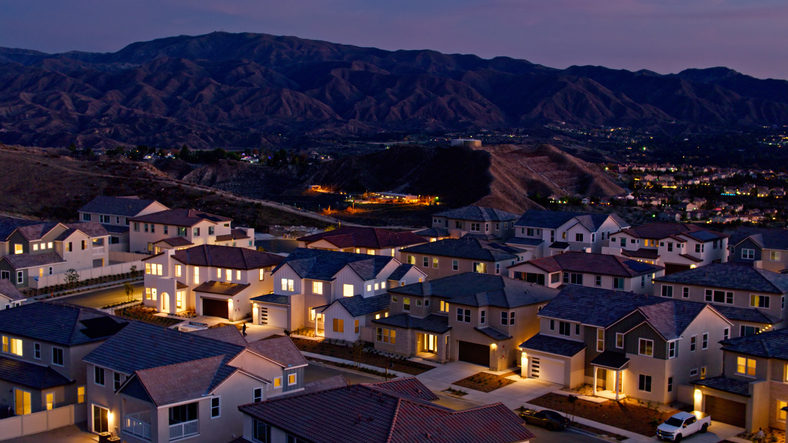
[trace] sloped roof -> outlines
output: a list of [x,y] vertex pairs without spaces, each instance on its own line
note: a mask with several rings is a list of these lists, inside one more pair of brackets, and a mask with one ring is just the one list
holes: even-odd
[[611,218],[621,227],[629,227],[628,223],[615,213],[606,214],[573,212],[555,211],[531,209],[525,212],[515,225],[519,227],[531,227],[549,229],[555,229],[575,218],[585,228],[591,232],[596,232],[607,219]]
[[478,328],[480,327],[474,327],[475,330],[497,341],[507,340],[513,337],[496,329],[488,326],[489,327]]
[[231,229],[230,234],[223,235],[219,235],[216,237],[216,241],[226,241],[244,239],[248,239],[249,237],[246,231],[239,229]]
[[449,236],[448,229],[440,227],[432,227],[424,230],[415,231],[414,234],[424,237],[428,237],[428,238],[432,237],[436,238],[441,237],[445,237]]
[[499,222],[517,220],[519,215],[504,211],[492,208],[479,206],[466,206],[460,208],[444,211],[434,214],[436,216],[445,217],[449,219],[453,219],[484,222]]
[[389,307],[390,297],[387,293],[369,297],[364,297],[360,295],[355,295],[352,297],[347,297],[339,298],[332,303],[338,303],[353,317],[357,317],[385,310]]
[[132,218],[130,221],[135,222],[165,224],[169,225],[190,227],[195,225],[204,220],[206,220],[214,223],[231,222],[232,218],[229,218],[193,209],[172,209]]
[[700,286],[768,293],[781,294],[788,293],[788,275],[748,266],[741,266],[733,264],[723,264],[713,263],[708,265],[675,273],[654,279],[655,281]]
[[25,300],[26,298],[15,286],[9,279],[2,279],[0,282],[0,295],[4,296],[9,299],[15,301],[21,300]]
[[119,216],[130,217],[135,216],[152,204],[156,202],[155,200],[140,199],[136,196],[122,197],[99,196],[94,199],[79,209],[78,212],[107,214]]
[[307,236],[299,238],[298,241],[302,241],[308,244],[321,240],[325,240],[341,248],[348,248],[353,247],[375,249],[380,249],[407,246],[426,242],[423,238],[411,232],[396,232],[379,228],[365,227],[343,227],[337,229]]
[[254,302],[269,303],[285,305],[289,305],[290,296],[286,295],[272,294],[263,294],[265,295],[257,296],[250,299]]
[[[202,397],[210,392],[213,387],[233,373],[236,368],[226,368],[222,370],[224,356],[220,355],[212,357],[164,366],[155,367],[136,371],[134,376],[138,378],[152,402],[158,406],[166,405]],[[216,381],[217,375],[221,380]],[[125,393],[123,388],[120,393]]]
[[575,341],[538,333],[536,335],[520,344],[520,348],[533,350],[570,357],[575,355],[586,348],[586,344],[583,342]]
[[567,320],[598,327],[607,327],[630,313],[639,307],[665,302],[665,298],[646,295],[575,285],[566,285],[559,294],[540,311],[538,316]]
[[0,379],[16,385],[20,385],[36,389],[45,389],[74,383],[74,381],[67,378],[48,366],[43,366],[24,361],[9,358],[0,356]]
[[95,237],[106,236],[110,234],[105,227],[99,223],[90,221],[92,222],[86,222],[70,223],[65,225],[69,228],[78,230],[84,233],[90,237]]
[[748,397],[750,396],[749,389],[750,382],[743,380],[731,378],[723,376],[716,377],[692,381],[689,382],[692,384],[707,387]]
[[356,254],[337,251],[331,251],[303,248],[297,248],[272,271],[275,272],[285,264],[288,264],[299,277],[324,281],[333,280],[334,276],[346,266],[350,266],[362,279],[366,281],[375,279],[385,266],[395,258],[376,255]]
[[530,238],[514,237],[507,240],[505,244],[511,244],[519,246],[531,247],[540,245],[540,244],[544,243],[544,240],[540,238]]
[[248,344],[238,329],[234,326],[223,326],[221,327],[216,327],[190,332],[192,334],[241,346],[245,346]]
[[722,350],[733,352],[759,357],[768,358],[774,358],[788,361],[788,329],[779,329],[753,335],[743,336],[722,341]]
[[749,237],[764,249],[777,250],[788,250],[788,230],[784,229],[773,229],[749,227],[740,227],[732,234],[729,243],[731,245],[737,245]]
[[754,308],[738,307],[720,304],[713,304],[714,308],[729,320],[760,323],[773,325],[781,321],[781,319],[758,308]]
[[687,328],[708,305],[704,303],[673,300],[668,300],[660,303],[638,307],[638,311],[643,314],[650,325],[663,337],[667,340],[671,340],[679,338]]
[[0,239],[4,240],[18,228],[25,226],[41,224],[41,221],[21,219],[15,218],[10,217],[0,216]]
[[213,245],[207,245],[203,244],[189,248],[175,251],[172,257],[176,260],[187,265],[215,267],[245,270],[257,269],[279,265],[284,259],[282,256],[266,252],[262,252],[251,249],[227,246]]
[[[477,442],[500,443],[532,439],[534,435],[526,429],[521,419],[501,403],[459,411],[455,411],[403,394],[369,384],[358,384],[345,387],[296,396],[279,398],[239,407],[242,412],[300,438],[317,443],[335,443],[352,441],[400,443],[419,441],[454,442]],[[332,411],[332,414],[313,414],[317,411]]]
[[[119,318],[112,317],[100,311],[60,302],[43,301],[24,305],[11,309],[0,310],[0,332],[66,346],[72,346],[103,339],[114,334],[126,325],[125,321]],[[105,319],[99,323],[94,319]]]
[[168,238],[157,241],[153,244],[164,243],[170,246],[176,247],[189,246],[193,245],[193,243],[189,241],[186,237],[171,237],[173,238]]
[[548,272],[566,271],[616,276],[621,277],[632,277],[654,273],[663,269],[663,267],[625,259],[618,256],[611,255],[569,251],[562,254],[531,260],[526,262]]
[[686,224],[658,222],[630,228],[621,232],[637,238],[654,239],[662,239],[678,235],[688,236],[702,242],[718,239],[727,238],[728,235],[707,229],[694,224]]
[[214,281],[212,280],[202,283],[193,289],[194,292],[200,292],[223,295],[233,296],[241,292],[251,285],[249,284],[244,284]]
[[449,326],[448,317],[444,315],[431,314],[423,318],[414,317],[404,313],[388,317],[372,320],[373,323],[395,327],[420,330],[429,332],[444,333],[452,328]]
[[46,222],[37,224],[21,226],[16,229],[19,233],[23,235],[26,239],[30,241],[35,240],[39,240],[47,234],[54,228],[62,223],[56,222]]
[[252,351],[262,355],[285,368],[304,366],[308,364],[307,361],[289,337],[274,337],[254,342],[248,344],[247,348]]
[[424,274],[423,272],[413,265],[407,264],[401,264],[393,273],[386,278],[389,280],[399,280],[405,276],[410,269],[417,269],[420,273]]
[[439,399],[439,397],[426,387],[420,380],[415,377],[408,377],[404,378],[375,383],[374,386],[381,389],[409,396],[410,397],[428,401],[434,401]]
[[66,261],[56,252],[52,251],[50,252],[33,254],[29,253],[4,255],[0,260],[5,260],[10,264],[12,268],[18,270],[32,267],[49,265],[52,264],[63,263]]
[[458,258],[486,261],[496,261],[516,259],[516,255],[494,247],[490,247],[488,243],[482,240],[470,237],[465,237],[458,239],[445,239],[433,242],[425,243],[415,246],[402,249],[400,253],[413,253]]

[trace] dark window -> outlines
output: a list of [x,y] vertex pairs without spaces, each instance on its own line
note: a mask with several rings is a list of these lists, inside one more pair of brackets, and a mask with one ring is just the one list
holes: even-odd
[[651,392],[651,389],[652,377],[648,375],[640,374],[639,375],[639,383],[638,388],[640,391]]
[[560,323],[559,321],[559,333],[560,335],[569,336],[570,334],[570,323],[561,321]]
[[197,407],[198,403],[194,402],[195,403],[191,403],[169,408],[169,424],[171,425],[197,420]]
[[220,417],[220,397],[215,397],[211,398],[211,418],[215,418]]
[[262,388],[255,388],[253,391],[253,402],[256,403],[261,402],[263,397],[263,392]]
[[462,322],[470,323],[471,321],[471,313],[470,309],[457,308],[457,321]]
[[96,366],[95,368],[94,366],[94,383],[101,386],[104,386],[105,382],[105,370],[102,368]]
[[262,422],[257,420],[253,420],[253,434],[252,436],[254,440],[263,443],[271,443],[271,430],[270,426]]
[[64,349],[60,348],[53,347],[52,350],[52,362],[54,365],[63,366],[64,363],[63,350]]
[[667,392],[672,392],[673,390],[673,377],[669,377],[668,380],[667,388]]

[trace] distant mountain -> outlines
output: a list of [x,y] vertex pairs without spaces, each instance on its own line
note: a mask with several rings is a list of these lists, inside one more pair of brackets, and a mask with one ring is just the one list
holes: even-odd
[[27,50],[0,48],[0,142],[56,147],[75,142],[84,145],[110,146],[128,144],[253,147],[267,144],[270,135],[373,134],[383,131],[447,131],[516,128],[555,122],[586,126],[599,125],[668,128],[737,128],[788,123],[788,81],[756,79],[725,68],[689,70],[671,76],[645,71],[634,72],[582,65],[559,70],[501,56],[488,60],[471,55],[449,55],[431,51],[389,51],[287,37],[258,34],[214,33],[197,37],[181,36],[131,44],[118,52],[105,54],[78,52],[50,54]]

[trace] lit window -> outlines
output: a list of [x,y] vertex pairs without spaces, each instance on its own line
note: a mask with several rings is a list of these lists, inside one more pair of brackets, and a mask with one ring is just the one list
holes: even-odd
[[265,269],[259,269],[259,281],[263,281],[264,279],[265,273]]
[[23,254],[24,252],[23,245],[21,244],[15,244],[14,247],[14,253],[17,254]]
[[598,327],[597,332],[597,352],[603,352],[604,350],[604,329]]
[[78,403],[84,403],[85,401],[85,386],[79,386],[77,390],[77,397]]
[[238,270],[236,272],[236,278],[237,280],[241,280],[241,272],[242,271]]
[[232,281],[232,270],[228,269],[227,269],[225,273],[226,275],[226,280],[228,281]]
[[760,295],[750,294],[750,307],[769,308],[770,306],[770,297],[766,295]]
[[785,401],[778,400],[777,403],[777,419],[780,421],[786,421],[786,407],[788,407],[788,403]]
[[296,384],[297,380],[297,374],[293,373],[292,373],[288,375],[288,386],[291,386]]
[[323,295],[323,282],[313,282],[312,286],[312,290],[313,294]]
[[54,397],[55,393],[47,393],[45,397],[46,405],[46,410],[50,410],[54,409],[54,404],[55,402]]
[[200,282],[200,274],[199,269],[200,268],[196,267],[194,269],[194,282],[195,284],[199,284]]
[[344,284],[343,287],[343,296],[346,297],[352,297],[354,294],[354,285],[350,284]]
[[344,323],[343,319],[339,319],[335,318],[333,320],[333,331],[339,333],[344,333]]
[[744,357],[737,357],[737,367],[736,372],[741,375],[752,376],[754,377],[756,374],[756,360]]
[[175,265],[175,276],[177,277],[181,277],[182,273],[182,266],[180,265]]
[[281,388],[282,386],[282,377],[277,377],[275,378],[274,379],[274,388],[277,389]]

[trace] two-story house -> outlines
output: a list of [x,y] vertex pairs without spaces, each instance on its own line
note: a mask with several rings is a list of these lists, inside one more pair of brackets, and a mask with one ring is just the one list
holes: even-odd
[[245,248],[204,244],[180,250],[169,249],[161,253],[144,259],[145,273],[144,280],[145,288],[144,305],[171,314],[187,311],[192,311],[199,315],[214,316],[236,321],[250,316],[252,312],[250,300],[254,297],[272,292],[275,284],[269,273],[283,261],[283,257],[278,255]]
[[366,340],[374,342],[376,350],[408,356],[420,355],[443,362],[453,360],[465,361],[481,365],[497,371],[515,366],[518,358],[517,345],[538,332],[537,312],[557,294],[558,290],[501,276],[472,273],[465,273],[457,275],[389,289],[390,303],[390,316],[372,320],[375,327],[374,336]]
[[736,263],[752,265],[770,271],[784,273],[788,272],[788,229],[772,229],[748,227],[740,227],[731,236],[729,243],[730,254],[729,260]]
[[652,294],[652,278],[664,276],[664,268],[658,266],[616,256],[581,252],[568,252],[561,254],[535,259],[508,267],[509,277],[543,285],[553,288],[557,288],[565,284],[574,284],[623,291],[647,294]]
[[591,385],[595,395],[618,399],[627,396],[660,403],[669,403],[676,400],[680,385],[718,373],[722,366],[722,354],[718,342],[730,336],[732,324],[710,305],[676,300],[668,300],[646,295],[569,285],[539,312],[540,332],[520,345],[522,375],[573,387],[586,383]]
[[232,219],[192,209],[170,209],[136,217],[130,218],[130,251],[135,252],[158,253],[166,249],[176,249],[205,244],[241,247],[254,249],[254,230],[250,228],[231,228]]
[[388,305],[387,287],[403,285],[423,280],[426,275],[416,267],[402,264],[393,257],[313,249],[299,248],[294,251],[279,265],[273,271],[273,293],[252,298],[254,323],[294,330],[306,327],[314,330],[317,335],[353,342],[360,338],[363,329],[369,327],[369,321],[373,318],[387,315]]
[[117,197],[105,196],[98,196],[78,210],[79,220],[85,222],[98,222],[110,233],[109,242],[109,251],[129,252],[129,235],[130,219],[136,217],[170,209],[155,200],[140,199],[135,196],[121,196]]
[[108,432],[130,443],[175,441],[189,438],[207,442],[231,440],[243,433],[243,420],[237,406],[260,401],[283,394],[302,391],[306,361],[288,337],[275,338],[247,344],[235,330],[233,338],[222,331],[207,330],[202,334],[182,332],[134,321],[84,357],[87,368],[88,429],[96,433]]
[[[359,384],[294,396],[284,397],[239,407],[244,416],[243,441],[274,443],[304,442],[326,443],[340,441],[378,443],[393,443],[429,441],[492,443],[528,442],[535,437],[524,425],[522,419],[501,403],[456,411],[430,403],[438,398],[414,377],[400,381]],[[314,414],[315,410],[332,412],[329,414]]]
[[298,244],[300,248],[321,249],[355,253],[359,254],[378,255],[394,257],[400,249],[424,243],[425,239],[411,232],[396,232],[379,228],[365,227],[342,227],[333,230],[298,238]]
[[513,236],[514,232],[514,224],[520,216],[515,214],[493,208],[478,206],[468,206],[440,212],[433,215],[431,228],[414,232],[418,235],[433,241],[448,238],[458,238],[466,236],[488,240],[495,240],[504,241]]
[[710,303],[727,318],[734,323],[735,327],[731,337],[750,335],[776,327],[782,327],[786,315],[785,304],[788,291],[788,275],[751,267],[731,264],[713,264],[672,274],[655,279],[654,288],[654,295],[663,297]]
[[51,222],[17,227],[0,245],[0,252],[4,253],[0,261],[0,279],[8,279],[18,288],[35,287],[34,280],[45,275],[61,274],[70,268],[78,271],[109,265],[109,252],[107,247],[109,234],[98,222],[86,222],[67,224]]
[[662,223],[653,223],[624,230],[609,238],[609,244],[602,252],[607,254],[620,255],[653,264],[664,266],[667,274],[702,266],[712,263],[723,263],[727,261],[728,253],[728,235],[706,229],[694,224]]
[[82,361],[82,357],[96,348],[103,342],[126,326],[126,322],[99,311],[63,303],[51,302],[38,302],[0,311],[0,338],[2,345],[0,356],[0,407],[8,407],[17,415],[25,415],[69,405],[81,405],[79,415],[85,417],[86,385],[86,366]]
[[600,214],[539,210],[527,210],[515,224],[515,237],[507,240],[507,244],[527,250],[529,254],[525,259],[539,258],[569,251],[586,251],[596,253],[600,253],[610,235],[629,227],[629,224],[616,214]]
[[441,278],[465,272],[472,272],[495,275],[507,275],[506,268],[522,260],[523,251],[517,248],[468,237],[456,239],[446,239],[419,245],[399,250],[399,261],[419,267],[430,279]]
[[756,432],[760,428],[766,429],[770,427],[785,430],[788,407],[788,328],[772,331],[722,341],[722,349],[724,356],[723,370],[716,376],[694,382],[694,409],[708,413],[716,420],[743,428],[748,432]]

